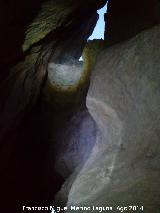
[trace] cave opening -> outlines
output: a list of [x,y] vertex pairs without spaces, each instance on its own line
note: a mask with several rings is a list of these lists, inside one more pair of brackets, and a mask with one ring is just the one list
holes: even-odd
[[[110,1],[107,1],[105,5],[101,9],[97,10],[97,12],[99,16],[98,20],[94,29],[92,33],[88,39],[89,40],[99,39],[103,39],[104,41],[105,25],[106,24],[104,18],[105,13],[107,13],[107,9],[108,3]],[[79,61],[83,61],[82,55],[79,59]]]
[[98,15],[99,13],[99,18],[92,34],[88,39],[88,40],[99,39],[104,39],[105,22],[104,17],[105,13],[107,13],[107,10],[108,0],[104,7],[98,10],[97,11]]

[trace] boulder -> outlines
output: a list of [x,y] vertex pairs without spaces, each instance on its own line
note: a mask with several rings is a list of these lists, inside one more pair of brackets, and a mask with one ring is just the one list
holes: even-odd
[[[93,213],[93,207],[97,208],[94,212],[99,212],[99,207],[109,208],[108,212],[127,212],[134,211],[141,212],[143,209],[145,213],[158,213],[160,209],[160,191],[159,187],[160,183],[160,121],[160,61],[159,63],[160,49],[158,47],[160,43],[160,25],[143,32],[130,40],[107,49],[102,52],[99,56],[91,77],[91,82],[87,98],[87,107],[98,127],[95,144],[88,158],[83,167],[74,178],[70,178],[70,191],[65,184],[62,189],[64,192],[64,186],[66,187],[68,195],[68,212],[72,212],[71,207],[76,206],[81,208],[75,212],[89,212],[82,207],[90,207]],[[60,191],[58,195],[63,195]]]

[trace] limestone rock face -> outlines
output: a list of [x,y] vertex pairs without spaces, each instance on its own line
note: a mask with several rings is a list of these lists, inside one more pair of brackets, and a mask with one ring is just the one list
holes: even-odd
[[[50,140],[50,135],[56,135],[57,126],[56,121],[65,122],[65,118],[73,112],[73,108],[63,105],[67,102],[71,107],[74,99],[78,100],[86,95],[86,86],[83,91],[76,94],[77,90],[70,94],[63,94],[56,90],[50,95],[54,101],[53,105],[44,100],[44,89],[48,82],[47,75],[47,71],[48,63],[57,63],[63,66],[67,62],[73,59],[78,60],[81,55],[88,38],[91,34],[98,19],[98,15],[96,11],[106,3],[106,0],[83,0],[79,1],[69,0],[70,1],[60,0],[49,1],[47,0],[39,0],[22,2],[19,0],[14,1],[11,0],[3,2],[0,9],[0,25],[2,30],[0,37],[1,48],[0,67],[0,82],[1,87],[0,94],[0,140],[1,148],[0,152],[1,172],[1,183],[0,187],[4,199],[0,201],[3,205],[1,212],[18,212],[21,204],[30,201],[31,205],[49,205],[52,201],[54,194],[59,188],[63,179],[56,175],[53,167],[48,166],[48,154],[50,146],[55,142]],[[62,106],[64,113],[58,119],[56,114],[59,109],[59,101]],[[53,153],[52,158],[55,158]]]
[[[97,21],[98,17],[96,10],[105,4],[106,0],[102,0],[100,1],[94,0],[93,5],[85,7],[82,7],[84,2],[81,1],[77,3],[71,0],[66,3],[66,1],[57,0],[57,1],[46,1],[41,5],[41,9],[33,20],[32,23],[27,26],[24,41],[20,48],[24,51],[20,58],[17,56],[15,63],[19,60],[19,62],[8,74],[7,78],[2,82],[2,88],[0,92],[1,101],[0,104],[0,141],[3,141],[5,137],[7,137],[8,133],[15,129],[14,122],[19,125],[28,110],[33,108],[39,99],[44,85],[47,81],[47,64],[53,62],[62,64],[71,60],[74,59],[78,60],[87,41],[87,39],[91,34]],[[70,100],[70,97],[66,98]],[[87,1],[90,3],[90,0]]]
[[[127,213],[134,208],[128,206],[136,206],[137,212],[141,212],[143,207],[145,213],[158,213],[160,209],[160,178],[160,102],[160,61],[159,63],[160,49],[158,47],[160,43],[160,26],[157,26],[152,29],[143,32],[127,42],[117,45],[103,51],[97,61],[95,68],[92,73],[91,82],[87,99],[87,103],[88,109],[98,126],[98,132],[96,138],[96,142],[88,159],[74,180],[71,187],[68,198],[68,213],[71,205],[82,206],[105,206],[109,206],[113,208],[112,212],[119,212],[117,206],[128,207]],[[88,212],[83,209],[76,212]]]

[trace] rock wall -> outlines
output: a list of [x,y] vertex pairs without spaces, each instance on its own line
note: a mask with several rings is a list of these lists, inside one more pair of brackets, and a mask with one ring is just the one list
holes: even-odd
[[[145,213],[149,213],[153,212],[158,213],[160,209],[160,205],[159,201],[160,193],[159,187],[160,183],[159,179],[160,171],[160,146],[159,142],[160,136],[160,83],[160,66],[159,59],[160,51],[157,47],[160,43],[160,26],[157,26],[147,31],[145,31],[128,41],[114,46],[103,51],[98,58],[97,62],[92,74],[90,87],[87,97],[87,106],[90,113],[98,126],[98,132],[96,136],[96,142],[87,161],[78,173],[74,173],[64,185],[57,196],[57,199],[66,200],[65,196],[68,192],[67,212],[72,212],[69,206],[85,207],[92,206],[106,207],[106,206],[114,208],[109,212],[115,212],[124,211],[123,207],[128,207],[127,212],[133,211],[132,206],[136,206],[137,212],[141,212],[143,207]],[[80,209],[76,212],[89,212],[86,210]],[[96,210],[92,212],[100,212]]]
[[[0,207],[2,212],[17,212],[21,211],[22,204],[33,205],[49,205],[66,177],[73,173],[64,185],[57,197],[65,205],[68,199],[68,205],[75,203],[84,204],[81,199],[86,198],[87,202],[92,204],[95,198],[101,205],[107,200],[119,199],[119,193],[124,192],[122,198],[126,199],[126,193],[131,192],[128,202],[136,197],[142,202],[147,193],[156,197],[151,204],[154,208],[157,204],[156,199],[159,194],[156,179],[159,173],[158,161],[155,157],[159,148],[157,141],[159,129],[158,122],[158,107],[159,100],[156,95],[160,91],[157,85],[158,79],[158,44],[159,28],[149,31],[122,45],[104,51],[98,60],[93,76],[87,100],[88,110],[86,106],[86,97],[88,82],[88,74],[86,82],[78,88],[78,93],[71,94],[60,94],[60,90],[53,91],[53,84],[48,90],[48,83],[52,75],[48,75],[48,63],[62,66],[69,66],[79,58],[90,34],[91,34],[98,19],[97,10],[105,5],[106,0],[94,0],[68,1],[62,0],[48,1],[42,0],[30,1],[9,0],[2,3],[0,18],[1,33],[0,38],[1,45],[0,80],[1,84],[0,95],[0,157],[1,177],[0,186],[3,196]],[[147,1],[144,10],[144,17],[141,13],[140,5],[144,5],[143,1],[136,6],[139,10],[131,14],[131,4],[125,1],[121,1],[122,10],[118,9],[113,0],[109,3],[114,5],[113,9],[114,13],[110,12],[108,25],[110,30],[107,39],[109,45],[123,40],[134,35],[138,32],[157,23],[157,17],[154,12],[154,2]],[[105,42],[95,41],[92,46],[89,42],[84,52],[85,63],[83,73],[90,73],[90,68],[94,66],[97,56],[104,47]],[[116,195],[111,193],[110,197],[105,193],[114,188],[110,184],[110,179],[114,181],[115,188],[121,187]],[[135,197],[133,197],[135,186],[140,184],[144,186],[139,189]],[[127,174],[135,172],[136,182]],[[117,28],[121,26],[114,23],[114,16],[117,23],[122,23],[123,28]],[[151,148],[149,144],[149,140],[155,145]],[[126,187],[131,183],[130,192]],[[146,145],[137,141],[146,141]],[[70,189],[74,179],[76,179],[71,190]],[[147,197],[144,203],[148,203],[149,197]],[[77,102],[78,98],[78,104],[73,107],[73,103]],[[93,147],[93,151],[89,159],[88,158]],[[47,95],[52,98],[45,100]],[[148,185],[147,191],[142,190]],[[91,179],[84,181],[83,177]],[[152,188],[150,182],[155,183]],[[124,174],[127,179],[124,183]],[[99,179],[102,184],[99,188]],[[80,169],[86,161],[84,168]],[[147,153],[146,159],[143,152]],[[84,197],[86,192],[89,197]],[[118,164],[119,160],[124,164]],[[91,189],[95,190],[92,195]],[[60,102],[63,108],[59,107]],[[90,171],[89,176],[86,170]],[[69,102],[69,106],[64,105]],[[128,20],[127,24],[124,20]]]
[[[1,177],[0,186],[3,196],[0,208],[2,212],[20,212],[23,204],[44,206],[43,205],[50,205],[54,195],[64,180],[55,170],[53,166],[55,151],[50,157],[49,154],[51,145],[55,143],[56,134],[71,118],[74,110],[63,107],[64,111],[57,113],[53,107],[44,101],[42,92],[47,79],[47,68],[48,62],[64,63],[69,60],[78,59],[88,38],[92,32],[98,17],[96,10],[105,4],[106,0],[98,1],[65,1],[61,0],[51,1],[28,1],[23,3],[17,0],[14,3],[9,0],[2,3],[0,18],[0,26],[2,30],[0,36],[1,48],[0,67],[1,65],[0,74],[1,87],[0,94],[0,157]],[[52,160],[48,160],[51,156]]]
[[19,123],[24,116],[28,106],[31,110],[39,98],[47,77],[47,67],[49,62],[60,63],[64,63],[73,60],[78,60],[87,41],[87,39],[91,34],[97,21],[98,17],[96,10],[104,5],[106,1],[102,0],[98,4],[96,0],[89,6],[90,0],[88,0],[87,6],[84,6],[84,2],[74,2],[71,0],[66,3],[66,1],[49,1],[41,3],[41,9],[38,14],[34,18],[31,24],[27,25],[24,37],[24,41],[21,45],[23,52],[14,62],[20,61],[13,69],[11,69],[6,79],[2,83],[0,94],[1,99],[0,108],[0,140],[2,140],[9,131],[14,129],[14,122]]
[[133,0],[129,1],[125,0],[118,1],[114,0],[109,0],[107,13],[105,16],[106,25],[105,34],[105,38],[108,46],[125,40],[130,38],[143,30],[151,27],[159,23],[160,23],[160,13],[159,4],[158,0]]

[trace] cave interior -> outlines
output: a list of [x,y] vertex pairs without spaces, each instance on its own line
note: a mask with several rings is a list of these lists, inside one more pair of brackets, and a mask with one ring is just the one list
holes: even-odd
[[[148,136],[154,152],[147,155],[149,159],[160,150],[159,139],[160,121],[156,115],[160,104],[158,97],[160,86],[154,82],[160,77],[155,70],[159,73],[158,48],[149,49],[151,43],[154,48],[158,45],[160,30],[158,31],[160,20],[160,0],[122,0],[118,1],[114,0],[33,0],[24,1],[16,0],[1,1],[0,14],[0,25],[1,29],[0,38],[1,47],[0,62],[0,162],[1,166],[0,183],[1,198],[0,211],[4,213],[22,212],[22,206],[68,206],[74,203],[74,196],[76,204],[102,205],[111,198],[106,198],[102,190],[95,192],[100,200],[96,202],[92,196],[82,202],[71,185],[75,186],[75,191],[86,187],[78,180],[88,171],[94,170],[93,164],[96,168],[101,168],[103,173],[113,166],[110,176],[114,175],[114,163],[118,169],[119,163],[117,155],[113,154],[112,164],[108,167],[111,158],[104,160],[105,169],[100,163],[110,151],[110,145],[103,145],[109,141],[116,141],[114,147],[118,146],[123,151],[125,145],[116,138],[122,136],[122,140],[127,141],[128,152],[127,159],[132,158],[129,165],[135,165],[137,181],[141,173],[147,177],[147,185],[157,181],[157,177],[160,173],[160,169],[157,165],[158,161],[152,163],[156,168],[152,174],[148,168],[143,172],[146,164],[142,160],[144,151],[150,149],[148,143],[142,145]],[[146,213],[158,213],[160,209],[160,190],[153,190],[143,187],[145,180],[138,185],[134,181],[135,187],[143,191],[142,195],[146,208]],[[147,111],[149,103],[143,99],[144,108],[140,114],[141,104],[139,96],[133,92],[143,90],[138,83],[141,78],[145,79],[145,75],[152,80],[151,84],[156,90],[145,90],[144,95],[153,97],[156,93],[155,99],[149,101],[154,103],[152,110]],[[151,124],[152,132],[146,131],[147,127],[141,129],[141,136],[130,139],[134,127],[134,135],[140,134],[132,122],[136,116]],[[99,38],[96,34],[96,25],[99,21],[99,12],[103,8],[103,13],[100,17],[105,22],[103,34]],[[115,79],[122,74],[122,70],[132,69],[129,79],[129,72],[117,81]],[[134,190],[130,192],[127,183],[121,192],[135,194]],[[146,45],[146,57],[139,53],[143,45]],[[102,75],[100,80],[98,74],[106,67],[106,73],[114,73]],[[89,177],[88,187],[97,183]],[[153,198],[152,202],[146,198],[146,194],[150,194]],[[113,197],[120,202],[120,196],[115,193]],[[105,188],[107,182],[100,181],[100,185]],[[148,121],[146,116],[140,118],[144,111],[148,114]],[[128,101],[128,96],[132,96],[132,104]],[[123,137],[121,126],[126,129]],[[121,158],[121,153],[120,158],[125,165],[125,157]],[[82,190],[81,198],[86,193]],[[136,146],[138,151],[130,148]],[[135,55],[131,55],[133,51],[137,51]],[[142,70],[141,74],[134,70]],[[145,71],[145,66],[151,73]],[[134,81],[136,75],[140,78]],[[98,169],[96,172],[92,175],[98,175]],[[144,81],[144,88],[148,88]],[[124,174],[118,173],[120,178]],[[139,167],[142,161],[143,168]],[[138,86],[131,85],[136,82]],[[153,120],[158,120],[152,125]],[[133,163],[136,158],[138,163]],[[86,212],[81,210],[75,212]],[[117,96],[120,90],[121,95]],[[154,55],[153,59],[149,55]],[[125,79],[127,83],[123,84]],[[137,119],[136,123],[140,123]]]

